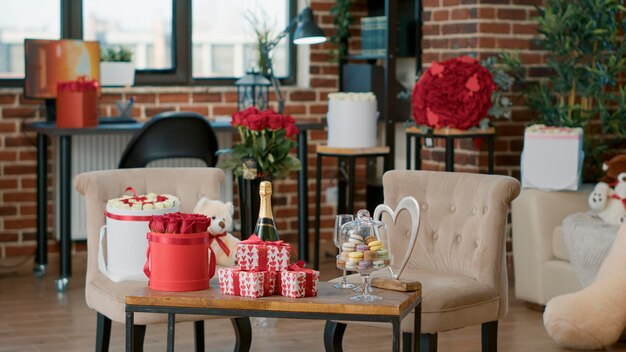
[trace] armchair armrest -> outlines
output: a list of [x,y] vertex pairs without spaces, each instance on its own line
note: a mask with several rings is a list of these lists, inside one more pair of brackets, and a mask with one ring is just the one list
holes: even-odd
[[513,254],[515,277],[515,290],[517,298],[536,303],[544,304],[543,299],[543,269],[545,262],[554,258],[552,244],[553,232],[555,227],[559,226],[564,218],[571,214],[588,210],[587,198],[593,188],[586,186],[579,191],[573,192],[569,191],[551,192],[534,189],[524,189],[516,200],[512,204],[512,224]]

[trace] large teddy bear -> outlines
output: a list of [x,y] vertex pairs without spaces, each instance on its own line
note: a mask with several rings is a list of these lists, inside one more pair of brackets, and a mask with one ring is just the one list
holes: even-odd
[[235,250],[236,244],[241,241],[228,232],[232,232],[232,224],[234,209],[232,202],[225,203],[218,200],[213,200],[203,197],[198,202],[193,212],[199,214],[203,214],[211,219],[211,223],[208,229],[210,240],[210,249],[215,255],[217,265],[231,267],[235,265]]
[[603,165],[603,170],[605,170],[606,174],[595,187],[588,200],[591,210],[595,211],[602,220],[610,224],[619,225],[626,223],[626,153],[615,157],[610,160]]

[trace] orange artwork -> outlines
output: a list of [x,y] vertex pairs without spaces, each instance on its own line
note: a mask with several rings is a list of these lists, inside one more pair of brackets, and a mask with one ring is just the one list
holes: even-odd
[[98,42],[94,42],[75,40],[45,40],[25,39],[25,60],[26,66],[25,93],[26,97],[41,98],[55,98],[57,94],[57,82],[73,81],[82,76],[100,81],[100,50]]

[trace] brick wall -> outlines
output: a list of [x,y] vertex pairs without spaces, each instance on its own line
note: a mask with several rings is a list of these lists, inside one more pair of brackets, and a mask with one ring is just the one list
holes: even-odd
[[[539,0],[423,0],[424,12],[423,62],[426,66],[433,60],[439,60],[470,53],[483,57],[495,54],[501,49],[518,48],[524,61],[531,65],[530,73],[540,73],[541,54],[533,50],[531,40],[534,34],[534,26],[530,19]],[[35,134],[23,132],[21,125],[24,121],[43,120],[45,115],[42,101],[26,99],[21,95],[21,89],[0,89],[0,257],[33,254],[36,226],[36,186]],[[232,87],[145,87],[127,90],[117,89],[105,90],[100,105],[102,115],[114,115],[114,101],[134,95],[136,104],[132,114],[141,121],[157,113],[170,110],[195,111],[210,118],[220,115],[229,115],[236,110],[236,93]],[[337,64],[329,60],[329,43],[311,47],[310,88],[285,87],[286,111],[299,120],[320,121],[325,117],[327,94],[337,89]],[[497,173],[517,176],[519,172],[519,157],[522,144],[522,128],[530,117],[521,108],[517,108],[512,119],[495,122],[498,132],[495,163]],[[297,176],[293,172],[289,178],[275,183],[277,196],[274,212],[281,236],[295,243],[297,228]],[[470,141],[461,141],[457,147],[457,171],[475,171],[486,169],[487,157],[484,144],[478,151]],[[314,211],[315,145],[325,141],[327,135],[322,131],[311,131],[309,138],[309,220],[312,228]],[[311,4],[320,25],[329,35],[332,31],[332,18],[329,11],[334,4],[334,0],[312,0]],[[423,150],[424,168],[443,170],[443,146],[438,145],[435,149]],[[322,238],[329,239],[334,220],[335,208],[325,203],[325,193],[322,193]],[[364,1],[358,1],[353,11],[356,18],[351,46],[358,49],[358,18],[364,15]],[[326,189],[337,172],[335,160],[326,159],[322,189]],[[364,182],[357,182],[357,208],[364,204]],[[365,176],[364,164],[360,164],[356,175]],[[57,250],[56,241],[49,240],[51,251]],[[54,219],[50,216],[49,233],[54,230]],[[49,206],[51,213],[54,206],[51,201]]]

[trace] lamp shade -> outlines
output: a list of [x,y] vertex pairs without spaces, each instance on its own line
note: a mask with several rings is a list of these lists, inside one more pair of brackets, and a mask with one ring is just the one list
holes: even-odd
[[264,110],[268,108],[269,94],[269,87],[271,86],[271,82],[265,77],[259,73],[253,70],[251,70],[243,77],[234,83],[237,88],[238,110],[241,111],[249,107],[254,106],[260,110]]
[[306,7],[298,16],[298,25],[294,33],[293,39],[293,43],[297,45],[306,44],[317,44],[325,42],[327,39],[322,29],[315,23],[314,19],[313,12],[310,7]]

